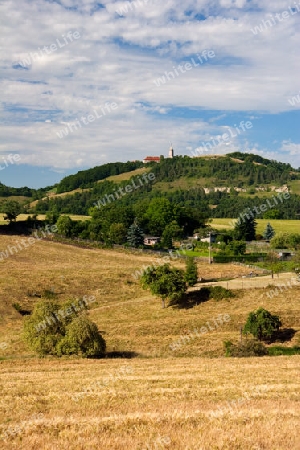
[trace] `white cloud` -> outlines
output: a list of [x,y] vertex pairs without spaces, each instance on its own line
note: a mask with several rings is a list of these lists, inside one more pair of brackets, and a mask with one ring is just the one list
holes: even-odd
[[298,160],[300,164],[300,145],[298,142],[297,144],[289,141],[286,141],[282,142],[281,150],[282,152],[286,152],[291,156],[297,156],[297,160]]
[[[27,163],[35,165],[49,165],[54,168],[87,166],[113,160],[142,158],[146,154],[160,154],[167,151],[170,140],[180,149],[190,146],[194,149],[212,130],[211,121],[171,115],[175,107],[218,111],[216,117],[227,111],[238,111],[243,119],[248,111],[277,113],[296,109],[286,100],[299,90],[299,78],[300,60],[295,57],[299,51],[300,31],[297,27],[300,13],[254,36],[250,30],[271,14],[287,9],[290,3],[286,1],[273,1],[247,2],[243,0],[191,0],[139,1],[121,19],[115,11],[127,2],[104,0],[102,9],[92,0],[65,0],[60,3],[41,0],[20,2],[17,9],[13,0],[8,0],[0,6],[4,19],[3,29],[6,45],[1,51],[1,67],[7,75],[1,83],[3,107],[1,115],[4,122],[0,129],[3,139],[0,150],[18,151]],[[119,108],[102,121],[95,121],[61,140],[55,133],[67,122],[72,122],[106,102],[116,102]],[[179,64],[181,60],[188,61],[204,49],[212,49],[216,55],[213,60],[193,69],[157,88],[152,81]],[[81,37],[48,55],[44,54],[25,69],[14,69],[13,65],[30,54],[63,39],[68,31],[78,31]],[[233,148],[243,147],[243,141],[236,140]],[[280,149],[287,154],[287,143]],[[194,20],[201,15],[205,20]]]

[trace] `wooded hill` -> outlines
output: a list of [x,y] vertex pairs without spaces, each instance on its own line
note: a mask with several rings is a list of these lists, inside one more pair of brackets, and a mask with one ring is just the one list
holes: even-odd
[[[291,194],[289,201],[282,204],[272,212],[271,218],[298,219],[300,211],[300,196],[292,193],[294,188],[300,187],[300,171],[289,164],[269,160],[256,155],[237,152],[223,156],[191,158],[187,156],[178,156],[171,159],[161,158],[161,162],[144,165],[140,162],[113,163],[87,170],[65,178],[58,184],[56,192],[60,195],[50,197],[38,202],[36,206],[36,212],[43,213],[54,210],[60,213],[85,215],[100,202],[100,207],[111,206],[116,199],[119,206],[127,207],[141,203],[147,205],[153,198],[160,197],[167,199],[174,204],[196,208],[206,217],[237,217],[243,209],[254,206],[275,194],[274,187],[279,188],[286,184]],[[141,179],[142,167],[146,173],[153,173],[153,182],[141,184],[128,195],[115,195],[120,188],[125,189],[127,185],[133,181],[137,182]],[[215,191],[215,187],[226,188],[225,192]],[[78,191],[65,195],[61,194],[75,189]]]
[[[206,184],[213,186],[225,185],[223,186],[236,185],[248,187],[255,185],[275,184],[279,186],[293,180],[300,180],[300,170],[293,169],[290,164],[269,160],[257,155],[236,152],[224,156],[192,158],[188,156],[178,156],[171,159],[162,158],[159,164],[151,163],[151,171],[155,174],[157,182],[171,182],[183,178],[205,179]],[[140,160],[135,162],[119,163],[110,163],[90,169],[78,172],[77,174],[65,177],[56,187],[57,193],[68,192],[80,188],[91,188],[97,181],[106,179],[111,176],[129,172],[144,166]]]
[[[144,164],[140,161],[111,163],[85,170],[66,177],[57,185],[47,189],[52,191],[45,197],[45,189],[36,190],[21,188],[12,194],[14,188],[7,188],[0,184],[0,196],[15,195],[23,195],[40,200],[31,207],[30,212],[45,213],[52,210],[58,213],[86,215],[97,205],[114,208],[114,203],[118,203],[118,207],[127,208],[137,204],[146,207],[153,198],[165,198],[176,205],[195,208],[205,217],[237,217],[243,209],[263,203],[277,193],[273,190],[286,184],[291,195],[289,199],[267,213],[271,216],[265,218],[300,219],[300,169],[295,169],[289,164],[266,159],[258,155],[236,152],[222,156],[209,156],[194,158],[187,156],[177,156],[172,159],[161,158],[160,163]],[[143,181],[143,173],[152,173],[152,181],[147,183]],[[138,184],[138,188],[131,189],[130,193],[124,190],[132,182]],[[123,189],[124,195],[118,194],[119,189]]]

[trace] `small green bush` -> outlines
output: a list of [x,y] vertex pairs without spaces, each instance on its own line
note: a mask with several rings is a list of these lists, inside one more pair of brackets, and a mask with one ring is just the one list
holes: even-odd
[[221,286],[211,286],[207,289],[209,289],[209,298],[213,298],[214,300],[219,301],[227,298],[231,298],[235,297],[235,295],[232,291],[225,288]]
[[292,347],[274,346],[275,347],[269,347],[268,350],[268,355],[273,356],[286,355],[290,356],[291,355],[299,355],[300,353],[300,347],[296,346]]
[[268,351],[264,344],[256,340],[247,340],[238,344],[234,344],[230,341],[225,341],[224,344],[225,352],[225,356],[230,357],[244,357],[263,356],[267,355]]
[[246,324],[243,329],[243,334],[251,333],[254,337],[261,341],[264,340],[271,340],[275,332],[279,330],[279,329],[282,324],[278,316],[272,314],[268,311],[261,307],[257,311],[249,313]]
[[65,336],[58,344],[58,356],[65,355],[75,354],[83,356],[101,356],[105,353],[106,345],[105,341],[102,336],[101,336],[95,323],[91,322],[87,317],[78,317],[74,320],[73,320],[67,328]]
[[23,309],[22,308],[20,304],[16,302],[17,303],[13,303],[12,305],[15,310],[19,312]]
[[42,294],[42,297],[50,300],[53,299],[57,298],[57,295],[54,291],[54,290],[49,289],[45,289]]
[[197,282],[198,277],[197,270],[197,265],[194,258],[192,257],[188,257],[186,261],[186,267],[185,276],[185,280],[188,286],[194,286]]

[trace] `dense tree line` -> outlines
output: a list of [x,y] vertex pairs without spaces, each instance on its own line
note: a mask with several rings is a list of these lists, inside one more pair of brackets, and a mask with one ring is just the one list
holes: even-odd
[[[156,177],[157,181],[167,181],[171,182],[181,177],[200,178],[209,178],[212,185],[219,186],[247,186],[272,183],[279,184],[287,183],[292,180],[296,179],[300,179],[300,173],[298,173],[288,164],[267,160],[255,155],[234,153],[232,156],[227,155],[221,158],[191,158],[187,156],[178,156],[173,159],[163,159],[160,163],[153,166],[153,171]],[[233,158],[243,159],[238,155],[243,155],[244,163],[237,163]]]
[[[274,200],[269,197],[260,197],[256,196],[252,198],[242,196],[237,194],[215,193],[208,196],[209,199],[214,201],[217,207],[211,210],[211,217],[220,218],[236,218],[249,208],[252,210],[256,207],[259,207],[264,204],[267,205],[267,211],[258,215],[256,218],[296,220],[300,218],[300,196],[296,194],[291,194],[290,197],[282,202],[278,201],[278,205],[275,205]],[[275,200],[276,198],[276,194],[274,194]],[[270,203],[273,207],[269,207]]]
[[11,187],[9,187],[5,185],[0,182],[0,197],[21,196],[28,197],[32,197],[33,200],[40,199],[51,189],[52,189],[52,186],[39,189],[34,189],[26,187],[17,188]]
[[110,176],[117,175],[135,170],[143,166],[143,163],[140,161],[129,161],[125,163],[119,162],[113,163],[109,163],[86,170],[80,171],[76,174],[65,177],[57,186],[57,193],[68,192],[78,188],[85,188],[92,187],[96,181],[102,180]]
[[31,197],[34,199],[39,199],[43,197],[41,196],[44,196],[46,192],[48,192],[51,187],[48,187],[40,189],[34,189],[26,187],[17,188],[11,187],[9,187],[1,183],[0,184],[0,197],[21,196],[27,197]]
[[67,237],[79,237],[83,239],[89,239],[108,243],[124,244],[128,239],[128,233],[134,223],[142,230],[143,234],[158,236],[162,237],[163,245],[167,248],[172,248],[172,239],[180,239],[192,235],[195,229],[204,227],[209,215],[209,211],[202,213],[196,208],[172,203],[166,198],[153,198],[150,200],[137,202],[130,205],[124,205],[120,202],[115,202],[102,208],[92,207],[89,211],[93,219],[86,221],[73,221],[67,216],[61,216],[58,220],[57,225],[59,233]]
[[[204,217],[236,218],[248,208],[252,209],[263,204],[268,205],[267,200],[275,207],[268,207],[268,211],[257,216],[258,218],[275,219],[300,219],[300,196],[295,194],[291,194],[289,199],[279,202],[276,206],[272,197],[247,197],[235,192],[229,194],[221,192],[206,194],[201,187],[192,188],[188,190],[160,191],[155,190],[152,186],[147,185],[130,194],[118,199],[114,201],[107,201],[106,205],[100,208],[104,214],[107,207],[119,204],[124,208],[134,206],[136,210],[145,209],[152,199],[157,198],[163,198],[180,207],[189,207],[196,208]],[[40,200],[36,206],[36,213],[44,213],[55,210],[59,213],[70,214],[88,215],[91,208],[101,199],[105,200],[107,195],[111,195],[118,187],[128,185],[128,180],[118,184],[106,181],[104,181],[96,186],[93,190],[77,193],[63,197],[57,197],[52,199]],[[274,195],[276,199],[276,192]]]

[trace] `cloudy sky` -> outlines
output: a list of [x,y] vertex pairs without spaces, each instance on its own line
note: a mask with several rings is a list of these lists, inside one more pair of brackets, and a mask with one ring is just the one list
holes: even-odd
[[101,4],[91,0],[4,0],[0,7],[2,47],[1,52],[1,102],[0,181],[11,186],[43,187],[57,182],[65,175],[108,162],[142,159],[148,155],[166,155],[172,142],[176,154],[222,154],[237,150],[256,153],[269,158],[289,162],[295,167],[300,167],[300,58],[300,1],[271,0],[145,0],[127,1],[103,0]]

